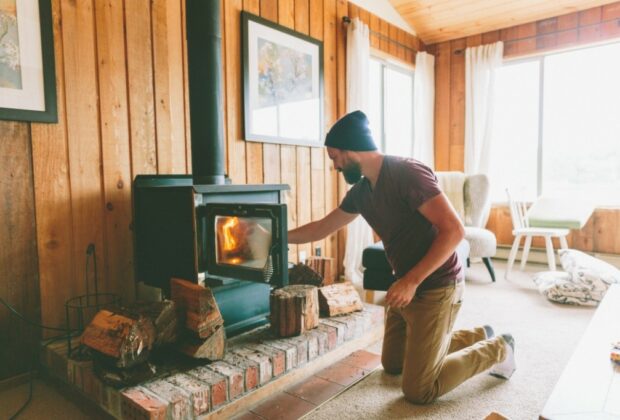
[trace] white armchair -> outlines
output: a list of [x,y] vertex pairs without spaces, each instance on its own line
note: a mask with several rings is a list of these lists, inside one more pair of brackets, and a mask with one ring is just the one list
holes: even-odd
[[495,275],[491,259],[496,253],[497,243],[494,233],[485,228],[490,212],[490,189],[488,177],[484,174],[466,175],[461,172],[436,172],[440,186],[459,215],[465,227],[465,239],[469,242],[470,248],[469,258],[481,258],[489,272],[493,282],[495,282]]

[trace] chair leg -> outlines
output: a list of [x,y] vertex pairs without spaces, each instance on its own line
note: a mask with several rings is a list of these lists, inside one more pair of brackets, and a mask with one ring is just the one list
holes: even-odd
[[550,236],[545,236],[546,249],[548,261],[548,266],[551,271],[555,271],[556,269],[554,253],[552,240]]
[[517,235],[514,241],[510,252],[506,270],[505,274],[505,278],[507,279],[510,271],[511,271],[519,246],[521,239],[521,235]]
[[561,249],[568,249],[568,246],[566,236],[561,236],[559,237],[560,245]]
[[532,236],[528,235],[527,235],[525,239],[524,248],[523,248],[521,261],[520,268],[522,270],[524,270],[526,264],[530,249],[532,238]]
[[488,257],[483,257],[482,259],[486,267],[490,274],[493,283],[494,282],[496,281],[495,274],[491,259]]

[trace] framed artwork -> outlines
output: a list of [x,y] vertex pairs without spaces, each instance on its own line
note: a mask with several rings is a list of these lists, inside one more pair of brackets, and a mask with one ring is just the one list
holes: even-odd
[[54,51],[51,9],[51,0],[0,0],[0,119],[40,122],[57,122]]
[[273,143],[313,146],[322,146],[323,126],[323,46],[322,42],[251,14],[242,11],[243,82],[244,86],[244,131],[246,140]]

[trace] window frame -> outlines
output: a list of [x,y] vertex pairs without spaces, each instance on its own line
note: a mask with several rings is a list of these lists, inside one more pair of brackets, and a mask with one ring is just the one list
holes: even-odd
[[[520,57],[509,58],[503,60],[503,66],[515,65],[532,62],[538,62],[539,77],[538,98],[538,136],[536,176],[536,194],[537,198],[542,195],[543,187],[543,164],[544,142],[543,135],[544,131],[545,69],[545,58],[556,55],[569,53],[615,44],[620,44],[620,40],[615,39],[611,41],[582,46],[539,54]],[[619,205],[603,204],[596,204],[596,208],[620,209]],[[492,205],[508,205],[507,200],[492,202]]]
[[[412,112],[414,109],[415,71],[415,66],[401,61],[397,61],[386,56],[386,54],[377,50],[371,49],[370,59],[378,62],[381,66],[380,90],[381,98],[381,126],[379,144],[380,149],[384,154],[386,150],[385,115],[385,70],[388,68],[394,71],[410,76],[412,80],[411,89],[411,100]],[[411,155],[413,154],[414,134],[414,119],[412,114],[411,123],[412,136],[411,141]]]

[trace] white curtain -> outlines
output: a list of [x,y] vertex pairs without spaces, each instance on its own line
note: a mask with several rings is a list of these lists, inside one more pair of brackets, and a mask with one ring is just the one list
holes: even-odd
[[435,57],[425,52],[418,52],[416,56],[414,76],[414,108],[413,106],[414,131],[413,157],[434,169],[434,115],[435,79],[434,75]]
[[[346,93],[347,113],[357,110],[367,113],[369,103],[369,78],[370,56],[369,30],[367,25],[355,17],[350,23],[347,30],[346,67],[347,88]],[[360,286],[363,278],[362,265],[362,253],[365,247],[373,243],[372,231],[370,227],[362,217],[358,216],[347,228],[346,248],[344,258],[345,278]]]
[[503,49],[502,41],[495,43],[466,49],[465,53],[466,77],[465,136],[465,156],[464,169],[466,174],[489,174],[491,151],[492,120],[494,101],[494,86],[495,72],[502,65]]

